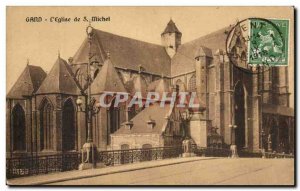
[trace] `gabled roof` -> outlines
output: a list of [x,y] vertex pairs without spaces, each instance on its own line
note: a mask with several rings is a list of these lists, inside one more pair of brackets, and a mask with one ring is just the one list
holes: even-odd
[[183,44],[179,46],[176,53],[173,57],[171,62],[171,75],[174,76],[194,71],[195,70],[194,66],[195,62],[195,54],[199,51],[201,47],[206,47],[210,49],[211,49],[212,53],[215,53],[218,49],[222,49],[224,52],[226,49],[226,39],[231,28],[231,26],[220,29],[220,30],[217,31],[204,36],[189,42]]
[[168,33],[177,33],[182,34],[178,29],[172,19],[170,19],[170,20],[166,27],[164,31],[161,35]]
[[[147,72],[156,74],[160,74],[162,70],[166,73],[164,74],[168,76],[170,75],[170,59],[163,46],[145,42],[113,34],[106,32],[100,30],[94,29],[94,35],[92,39],[92,43],[91,50],[93,58],[91,59],[96,59],[102,64],[106,58],[106,52],[110,52],[111,56],[112,54],[111,60],[117,68],[129,69],[138,71],[140,67],[144,68],[146,73]],[[73,58],[73,63],[76,64],[84,63],[88,63],[89,47],[87,38],[83,43],[79,49],[76,53]]]
[[38,66],[28,65],[26,67],[7,95],[7,98],[11,98],[20,99],[25,98],[22,96],[30,96],[37,91],[37,90],[42,83],[46,76],[47,75],[42,68]]
[[[113,134],[150,134],[154,133],[158,134],[162,134],[168,122],[166,118],[172,108],[171,108],[169,104],[167,104],[163,107],[160,107],[159,103],[156,103],[146,108],[139,113],[132,119],[130,120],[134,123],[133,124],[132,128],[130,129],[123,123],[120,128]],[[147,123],[150,119],[151,120],[156,123],[155,124],[153,128],[149,127]]]
[[36,93],[36,94],[57,93],[76,95],[80,94],[80,87],[74,79],[74,76],[71,68],[66,61],[58,57],[58,58],[49,73]]
[[133,95],[137,92],[141,92],[142,97],[145,98],[147,97],[147,92],[148,92],[147,88],[148,86],[146,81],[141,75],[140,73],[139,75],[135,77],[131,80],[130,79],[127,83],[126,81],[126,88],[131,95]]
[[149,84],[148,89],[149,92],[159,92],[157,93],[162,94],[164,92],[170,92],[170,86],[167,80],[163,77],[161,79],[154,81],[153,82]]
[[96,94],[100,94],[104,92],[126,92],[125,88],[119,76],[110,59],[107,59],[102,67],[100,71],[94,80],[91,86],[91,93],[95,95]]

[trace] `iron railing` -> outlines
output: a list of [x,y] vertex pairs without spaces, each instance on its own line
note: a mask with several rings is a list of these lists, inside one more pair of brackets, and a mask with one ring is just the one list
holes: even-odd
[[278,153],[272,152],[274,153],[270,152],[265,152],[264,154],[265,158],[294,158],[294,156],[295,155],[291,154]]
[[78,169],[78,167],[81,161],[81,157],[80,153],[75,152],[73,153],[68,153],[51,155],[39,156],[20,157],[16,158],[7,158],[6,161],[6,172],[7,178],[14,178],[41,174],[45,174],[53,172],[59,172],[73,170]]
[[192,148],[193,154],[194,152],[197,156],[214,157],[229,157],[231,156],[231,152],[230,149],[224,148],[207,147],[198,147],[195,145],[193,145]]
[[158,160],[172,158],[180,157],[182,153],[182,147],[154,147],[156,148],[139,149],[117,150],[106,151],[102,151],[98,152],[97,163],[101,163],[107,166],[111,166],[124,164],[141,162],[146,161]]

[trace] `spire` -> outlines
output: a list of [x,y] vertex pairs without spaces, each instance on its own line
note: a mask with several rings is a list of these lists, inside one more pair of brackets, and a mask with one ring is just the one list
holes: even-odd
[[60,60],[60,50],[58,48],[58,57]]
[[170,58],[171,58],[176,54],[177,48],[181,45],[181,41],[182,33],[180,32],[171,18],[164,31],[161,35],[161,38],[162,44],[165,48],[166,51]]
[[104,92],[126,92],[125,88],[122,81],[119,76],[110,59],[107,59],[104,63],[99,73],[95,79],[94,80],[91,86],[91,91],[93,95],[98,94],[100,94]]
[[31,96],[33,92],[34,93],[36,92],[40,85],[40,82],[44,80],[46,76],[46,74],[42,68],[41,67],[29,65],[27,60],[27,64],[25,68],[7,95],[7,98],[13,98],[17,99],[24,98],[24,96]]
[[27,67],[29,64],[29,58],[27,58]]
[[80,94],[80,87],[74,79],[73,75],[72,70],[65,60],[61,58],[57,58],[56,62],[55,63],[51,69],[49,73],[41,85],[36,93],[38,94],[51,93],[59,93],[72,95],[76,95]]
[[173,21],[172,18],[171,18],[164,31],[161,35],[168,33],[175,33],[182,34],[177,27]]

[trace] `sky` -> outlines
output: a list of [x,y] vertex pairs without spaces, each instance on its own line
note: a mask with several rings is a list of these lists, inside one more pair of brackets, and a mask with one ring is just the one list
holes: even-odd
[[[61,57],[67,60],[70,57],[74,55],[86,36],[85,30],[89,22],[81,22],[58,23],[49,21],[51,17],[62,17],[74,19],[76,17],[85,17],[97,16],[110,17],[110,22],[92,22],[93,27],[104,31],[140,40],[157,44],[161,43],[160,35],[166,26],[171,17],[174,22],[182,33],[182,43],[187,42],[220,29],[231,24],[235,24],[239,20],[245,19],[250,17],[273,18],[285,18],[293,19],[292,7],[7,7],[7,14],[6,33],[7,43],[6,57],[7,63],[7,90],[9,90],[17,79],[26,66],[28,59],[30,64],[40,66],[48,73],[57,58],[59,52]],[[41,17],[48,21],[38,22],[26,22],[26,17]],[[293,74],[293,54],[289,69]],[[293,46],[291,43],[291,55],[293,52]],[[290,75],[290,81],[293,81],[294,77]],[[291,42],[293,42],[293,35],[291,35]],[[291,29],[293,29],[293,21],[292,24]]]

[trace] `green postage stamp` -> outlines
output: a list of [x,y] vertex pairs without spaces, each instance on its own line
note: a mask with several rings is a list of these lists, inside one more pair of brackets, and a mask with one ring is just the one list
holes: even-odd
[[289,20],[279,19],[266,19],[254,18],[250,20],[249,40],[248,49],[248,63],[251,65],[258,65],[279,66],[287,66],[288,64],[289,35]]

